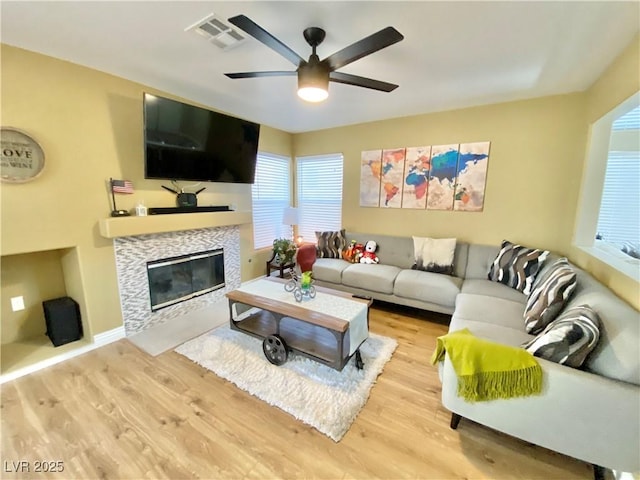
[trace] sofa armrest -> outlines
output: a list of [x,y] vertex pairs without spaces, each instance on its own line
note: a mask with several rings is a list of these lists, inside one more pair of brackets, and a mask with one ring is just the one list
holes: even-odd
[[442,369],[443,390],[442,402],[447,409],[464,417],[521,439],[600,466],[628,472],[640,471],[640,387],[557,364],[538,358],[543,371],[543,390],[541,395],[486,402],[469,403],[457,396],[457,377],[447,356]]

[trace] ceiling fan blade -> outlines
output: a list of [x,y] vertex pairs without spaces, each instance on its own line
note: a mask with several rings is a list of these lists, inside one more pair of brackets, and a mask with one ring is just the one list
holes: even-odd
[[265,71],[261,72],[251,72],[229,73],[225,73],[224,75],[232,79],[254,78],[259,77],[285,76],[293,76],[297,75],[297,71]]
[[402,40],[405,37],[392,27],[387,27],[383,29],[327,57],[323,62],[328,64],[331,71],[336,70],[365,56],[387,47]]
[[390,92],[396,89],[398,85],[359,76],[338,72],[330,72],[330,81],[340,83],[362,87],[385,92]]
[[239,15],[234,17],[229,18],[228,21],[278,53],[284,57],[296,66],[305,61],[305,60],[283,43],[261,27],[244,15]]

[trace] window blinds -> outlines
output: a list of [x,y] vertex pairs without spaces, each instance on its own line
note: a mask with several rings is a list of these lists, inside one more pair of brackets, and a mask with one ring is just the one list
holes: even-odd
[[597,229],[600,240],[622,247],[626,241],[635,244],[640,242],[640,186],[640,152],[620,151],[610,151],[608,159]]
[[300,222],[298,226],[298,233],[303,236],[303,240],[307,242],[316,242],[315,231],[335,231],[340,229],[342,224],[341,214],[342,210],[343,170],[343,157],[341,153],[325,155],[297,157],[296,161],[297,177],[297,204],[300,214]]
[[611,130],[610,149],[608,156],[597,228],[597,238],[621,248],[626,242],[637,246],[640,242],[640,172],[640,107],[637,107],[613,121]]
[[255,180],[252,186],[252,200],[254,243],[254,249],[271,247],[276,238],[292,238],[291,226],[282,225],[283,210],[291,204],[290,191],[290,159],[286,157],[267,153],[259,152],[256,165]]

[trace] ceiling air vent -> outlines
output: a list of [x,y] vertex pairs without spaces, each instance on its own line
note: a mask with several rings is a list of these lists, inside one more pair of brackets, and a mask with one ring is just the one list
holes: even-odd
[[186,28],[185,31],[193,31],[201,35],[220,48],[225,50],[234,47],[243,41],[246,37],[233,27],[220,19],[215,14],[212,14],[200,20],[194,24]]

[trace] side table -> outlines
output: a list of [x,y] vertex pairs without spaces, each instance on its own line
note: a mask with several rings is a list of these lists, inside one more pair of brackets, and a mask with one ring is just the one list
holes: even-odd
[[290,270],[292,271],[295,267],[295,262],[288,263],[284,264],[279,262],[275,260],[275,254],[266,263],[266,276],[269,277],[272,271],[276,270],[279,271],[279,277],[284,279],[284,274],[285,270]]

